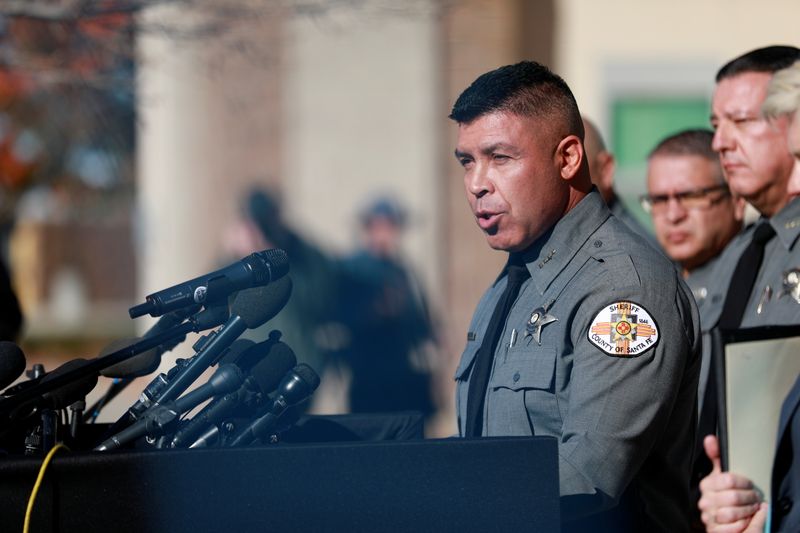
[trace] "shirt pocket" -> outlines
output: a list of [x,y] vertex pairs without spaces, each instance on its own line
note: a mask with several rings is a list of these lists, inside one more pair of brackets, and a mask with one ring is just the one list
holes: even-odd
[[495,368],[490,384],[491,389],[505,388],[515,391],[526,389],[554,390],[556,349],[552,347],[536,347],[539,349],[533,350],[524,346],[510,348],[504,362]]
[[554,347],[535,347],[534,351],[527,347],[519,346],[509,350],[507,359],[495,368],[490,383],[489,397],[490,413],[488,422],[490,435],[558,435],[561,423],[557,397],[555,391],[557,351]]

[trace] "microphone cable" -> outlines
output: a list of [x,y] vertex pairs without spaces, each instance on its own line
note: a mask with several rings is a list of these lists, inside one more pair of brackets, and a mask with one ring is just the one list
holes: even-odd
[[32,490],[27,506],[24,519],[23,533],[29,533],[30,529],[30,524],[34,503],[43,480],[46,471],[52,459],[57,451],[61,449],[68,451],[70,451],[66,445],[62,443],[57,443],[50,450],[45,457]]

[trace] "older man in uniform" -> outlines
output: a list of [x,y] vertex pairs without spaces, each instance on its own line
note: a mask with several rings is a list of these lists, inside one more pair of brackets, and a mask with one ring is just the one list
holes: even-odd
[[[713,472],[701,482],[702,497],[699,502],[703,521],[708,531],[741,531],[759,533],[763,532],[768,513],[771,517],[771,531],[788,532],[800,531],[800,507],[795,503],[800,489],[800,378],[798,378],[785,400],[780,414],[771,484],[772,503],[768,504],[761,501],[763,495],[754,488],[752,481],[741,475],[733,473],[723,473],[720,468],[719,447],[715,437],[706,437],[705,448],[714,465]],[[800,80],[800,60],[791,66],[776,73],[770,84],[763,106],[764,115],[771,121],[790,120],[786,129],[788,150],[795,157],[794,170],[789,180],[787,191],[792,205],[800,193]],[[796,302],[800,302],[797,290],[788,295]]]
[[[769,122],[760,112],[772,74],[800,59],[800,49],[788,46],[772,46],[752,51],[734,59],[720,69],[716,77],[717,83],[712,99],[711,123],[715,131],[712,147],[718,154],[731,191],[753,205],[762,218],[733,240],[723,253],[714,272],[717,283],[709,288],[709,295],[714,303],[702,317],[707,324],[729,329],[767,325],[800,324],[800,303],[788,295],[797,283],[793,271],[800,272],[800,202],[791,199],[787,193],[787,185],[795,162],[784,141],[789,120],[785,115]],[[764,259],[756,264],[738,266],[742,258],[760,258]],[[755,275],[746,276],[748,270]]]
[[546,435],[558,438],[561,509],[566,530],[617,531],[682,531],[688,528],[690,448],[694,437],[700,337],[696,308],[690,293],[671,263],[611,214],[591,182],[582,144],[583,128],[575,99],[564,81],[537,62],[524,62],[485,73],[460,95],[449,116],[458,123],[457,158],[464,168],[464,182],[469,205],[491,248],[509,252],[508,264],[480,301],[467,335],[467,345],[456,373],[459,432],[463,436]]

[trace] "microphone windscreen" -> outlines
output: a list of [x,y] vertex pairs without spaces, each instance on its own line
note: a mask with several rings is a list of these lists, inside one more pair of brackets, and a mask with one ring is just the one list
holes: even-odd
[[[94,373],[66,384],[52,391],[43,394],[43,398],[46,399],[49,406],[55,409],[61,409],[68,406],[77,401],[84,399],[87,394],[94,388],[97,383],[97,375]],[[49,381],[57,376],[77,369],[89,363],[84,359],[76,359],[67,362],[43,377],[42,383]]]
[[271,348],[268,354],[252,368],[250,375],[261,392],[266,394],[276,389],[280,383],[284,375],[295,366],[296,362],[295,355],[289,346],[281,342],[277,342]]
[[246,325],[248,329],[254,329],[260,326],[278,314],[288,301],[292,291],[292,282],[290,277],[285,276],[275,282],[264,286],[247,289],[240,291],[234,300],[231,309],[231,314],[240,316]]
[[256,345],[255,341],[248,339],[237,339],[230,345],[221,359],[220,359],[219,364],[226,364],[231,363],[236,364],[241,368],[245,370],[249,369],[253,365],[244,366],[238,362],[245,353],[249,352],[252,347]]
[[23,352],[15,343],[8,341],[0,341],[0,389],[4,388],[16,380],[25,370],[26,362]]
[[[161,354],[157,346],[106,368],[100,370],[100,375],[113,378],[130,378],[144,376],[153,372],[158,368],[161,358]],[[140,338],[124,338],[113,341],[102,350],[99,357],[104,357],[126,348],[140,341]]]
[[304,363],[302,363],[293,368],[295,372],[305,383],[307,383],[313,392],[319,386],[320,382],[320,378],[316,372],[308,365]]
[[276,280],[286,275],[289,270],[289,259],[287,254],[284,250],[277,248],[273,248],[256,253],[269,263],[271,271],[271,279]]

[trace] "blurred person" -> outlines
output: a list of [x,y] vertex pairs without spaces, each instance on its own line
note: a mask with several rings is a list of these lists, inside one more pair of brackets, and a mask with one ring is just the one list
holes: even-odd
[[480,75],[458,98],[449,117],[459,125],[455,154],[464,169],[464,185],[468,203],[491,248],[509,253],[505,268],[480,300],[467,334],[467,343],[455,376],[459,434],[464,437],[537,435],[557,438],[561,513],[564,531],[680,531],[688,529],[690,449],[694,436],[700,336],[694,300],[672,264],[612,214],[592,184],[583,147],[583,126],[576,102],[566,82],[544,66],[528,60]]
[[729,242],[741,231],[744,211],[744,202],[733,197],[724,178],[717,154],[711,148],[713,132],[706,130],[685,130],[662,140],[649,154],[647,178],[648,193],[643,199],[643,206],[651,215],[659,244],[668,256],[679,264],[699,306],[707,295],[707,288],[716,259]]
[[9,271],[3,261],[0,259],[0,341],[7,341],[16,342],[20,335],[23,324],[23,314],[17,297],[12,285]]
[[652,235],[631,213],[617,195],[614,188],[614,176],[616,165],[614,156],[607,148],[602,136],[594,123],[585,116],[582,117],[585,133],[584,146],[592,182],[598,189],[603,199],[609,208],[612,214],[621,220],[636,232],[650,240],[653,245],[657,244]]
[[265,243],[285,250],[290,259],[294,291],[281,324],[288,344],[298,350],[298,357],[312,357],[320,371],[332,365],[332,371],[343,370],[349,375],[347,402],[350,412],[380,412],[414,410],[430,416],[434,410],[430,387],[430,374],[435,354],[435,336],[431,318],[420,286],[410,271],[400,260],[400,241],[406,226],[406,216],[402,207],[392,198],[378,198],[360,213],[361,247],[350,256],[336,257],[322,250],[302,237],[283,221],[278,202],[265,190],[257,189],[249,193],[247,201],[249,216]]
[[406,227],[406,214],[403,208],[390,197],[376,199],[360,213],[361,249],[341,261],[344,284],[340,299],[340,318],[348,331],[350,339],[349,344],[342,352],[351,372],[350,407],[353,412],[414,410],[430,415],[435,411],[431,397],[429,368],[430,354],[435,337],[434,330],[426,302],[418,282],[400,260],[400,244],[402,234]]
[[[702,519],[708,531],[763,532],[769,515],[771,532],[800,532],[800,506],[793,504],[800,492],[800,451],[800,379],[799,377],[784,401],[780,414],[771,483],[772,502],[763,503],[761,494],[749,479],[739,474],[721,471],[719,443],[714,435],[705,437],[704,448],[713,466],[712,472],[699,484],[702,494],[699,504]],[[764,117],[771,122],[779,121],[777,127],[785,131],[788,150],[794,156],[794,170],[788,182],[788,193],[793,203],[800,192],[800,103],[800,62],[795,62],[792,66],[777,72],[770,82],[762,108]],[[781,125],[782,121],[789,121],[785,128]]]
[[731,240],[741,231],[745,202],[732,196],[725,181],[717,154],[711,148],[713,133],[709,130],[696,129],[679,132],[662,140],[649,154],[647,177],[648,193],[642,199],[643,208],[651,214],[659,244],[669,258],[677,263],[697,303],[700,313],[703,344],[698,394],[698,404],[701,409],[708,377],[711,354],[711,329],[704,320],[704,310],[709,303],[707,299],[708,287],[713,280],[714,267],[719,255]]

